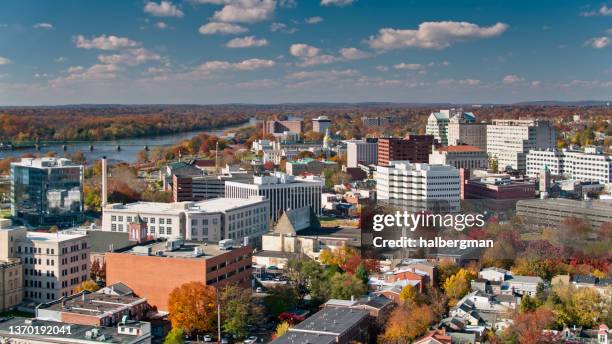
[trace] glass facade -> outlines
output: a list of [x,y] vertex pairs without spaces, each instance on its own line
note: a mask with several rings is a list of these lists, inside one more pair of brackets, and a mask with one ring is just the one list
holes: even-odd
[[81,221],[83,213],[83,166],[70,164],[65,159],[60,162],[49,159],[43,161],[31,160],[11,164],[11,205],[12,215],[25,221],[30,225],[70,225],[75,222]]

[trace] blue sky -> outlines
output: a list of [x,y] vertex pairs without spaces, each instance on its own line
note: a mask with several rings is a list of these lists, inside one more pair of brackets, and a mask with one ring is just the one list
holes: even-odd
[[215,104],[221,103],[348,102],[376,101],[417,102],[501,103],[533,100],[612,100],[612,2],[590,1],[497,1],[237,0],[108,1],[20,0],[3,0],[0,9],[0,105],[26,105],[92,103],[180,103]]

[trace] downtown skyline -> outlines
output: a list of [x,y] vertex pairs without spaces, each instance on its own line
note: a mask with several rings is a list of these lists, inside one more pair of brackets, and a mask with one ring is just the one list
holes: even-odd
[[541,100],[612,100],[612,4],[607,2],[548,1],[536,3],[423,1],[322,0],[318,1],[274,0],[224,0],[71,2],[65,1],[9,1],[4,2],[0,17],[0,105],[50,105],[83,103],[166,104],[179,103],[202,104],[240,103],[269,104],[293,102],[417,102],[506,103]]

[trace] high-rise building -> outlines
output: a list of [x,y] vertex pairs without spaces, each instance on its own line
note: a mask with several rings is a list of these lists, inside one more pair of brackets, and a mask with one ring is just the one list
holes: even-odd
[[439,144],[446,145],[448,144],[447,135],[448,126],[451,114],[451,110],[441,110],[437,112],[432,112],[428,118],[426,129],[426,134],[433,135],[434,138]]
[[22,219],[31,225],[50,225],[69,224],[81,220],[83,213],[83,166],[74,164],[69,159],[49,157],[42,158],[24,158],[19,162],[11,163],[11,209],[12,215]]
[[462,168],[471,170],[478,169],[487,169],[488,165],[488,158],[486,152],[475,146],[462,145],[458,146],[447,146],[434,149],[432,153],[429,157],[429,164],[435,164],[448,165],[453,166],[458,169]]
[[319,133],[325,133],[331,126],[331,120],[326,116],[320,116],[318,117],[313,119],[312,122],[313,127],[313,131]]
[[503,170],[510,168],[514,170],[526,171],[526,157],[530,150],[545,149],[553,149],[556,145],[556,130],[550,122],[545,120],[521,120],[511,119],[509,120],[493,120],[493,123],[487,126],[487,152],[491,158],[496,159],[499,170]]
[[173,175],[172,180],[173,201],[176,202],[186,202],[184,201],[195,202],[213,198],[224,197],[225,186],[225,182],[229,180],[246,180],[252,178],[252,173],[228,173],[224,174],[217,174],[198,176]]
[[23,301],[23,278],[22,274],[23,268],[21,261],[17,258],[11,258],[4,260],[0,260],[0,313],[14,308]]
[[435,208],[451,212],[459,211],[460,191],[460,185],[459,170],[454,167],[445,165],[436,165],[420,163],[412,163],[408,161],[390,161],[388,166],[377,166],[374,176],[377,182],[376,190],[378,200],[396,201],[395,203],[410,203],[414,208],[429,209]]
[[378,139],[374,138],[367,138],[363,140],[349,140],[345,141],[347,145],[347,167],[352,168],[356,167],[360,164],[368,165],[373,164],[377,164],[378,160]]
[[89,247],[86,234],[79,231],[69,230],[52,233],[48,233],[28,231],[25,227],[18,227],[8,226],[0,229],[0,259],[11,258],[19,258],[23,265],[24,299],[38,303],[45,303],[75,293],[77,287],[89,278]]
[[298,134],[302,133],[303,129],[303,120],[271,120],[264,123],[265,124],[264,128],[266,134],[282,134],[285,132],[292,132]]
[[363,127],[365,128],[372,127],[379,127],[400,123],[401,121],[402,120],[398,117],[387,116],[381,117],[365,117],[365,116],[361,118]]
[[527,165],[526,174],[531,177],[537,177],[546,166],[552,175],[565,176],[569,178],[581,181],[596,181],[604,184],[608,184],[612,183],[612,156],[603,153],[602,147],[587,147],[584,151],[564,150],[530,150],[526,157]]
[[479,123],[475,121],[475,117],[472,113],[466,112],[460,112],[450,118],[447,131],[448,145],[469,145],[477,147],[486,152],[487,135],[487,123],[481,122]]
[[300,177],[295,177],[279,172],[273,175],[267,176],[254,176],[252,182],[246,182],[228,181],[225,185],[225,191],[226,197],[239,198],[246,198],[252,196],[262,196],[270,201],[270,219],[276,222],[285,210],[299,208],[306,206],[310,206],[317,215],[321,215],[321,195],[324,182],[319,178],[314,176]]
[[434,137],[431,135],[409,135],[404,138],[382,138],[378,139],[378,165],[383,166],[387,165],[391,161],[409,161],[412,163],[427,163],[429,160],[429,155],[432,151],[432,147],[434,144]]
[[245,199],[239,198],[218,198],[197,202],[158,203],[154,202],[138,202],[127,204],[110,204],[103,209],[102,226],[102,231],[119,232],[128,232],[130,225],[142,220],[147,230],[148,237],[155,239],[163,238],[168,239],[175,239],[179,238],[209,242],[218,242],[225,239],[231,239],[241,243],[248,239],[250,245],[258,246],[262,234],[268,231],[269,227],[268,218],[269,210],[268,201],[260,197],[249,197]]

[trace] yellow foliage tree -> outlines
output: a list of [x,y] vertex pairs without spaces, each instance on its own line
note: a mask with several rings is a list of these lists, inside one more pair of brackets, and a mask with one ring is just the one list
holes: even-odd
[[404,303],[418,303],[418,297],[419,292],[414,286],[410,285],[406,285],[401,291],[399,295],[400,301]]
[[200,282],[189,282],[173,290],[170,295],[168,310],[170,314],[169,317],[173,328],[180,328],[189,334],[200,332],[211,332],[214,328],[216,317],[216,291],[212,286],[207,286]]
[[474,273],[466,269],[462,268],[455,274],[447,278],[444,283],[443,286],[445,293],[449,298],[449,303],[452,307],[458,300],[469,292],[470,288],[470,281],[476,278]]
[[100,289],[100,287],[95,281],[91,280],[87,280],[83,282],[78,286],[77,285],[76,291],[77,293],[82,291],[85,290],[90,292],[94,292]]
[[383,334],[380,338],[380,342],[387,344],[392,344],[409,343],[425,333],[434,319],[433,311],[426,305],[422,305],[410,308],[405,306],[397,307],[391,314],[386,326]]
[[286,333],[287,333],[290,327],[289,323],[286,321],[284,321],[277,325],[274,335],[274,338],[278,338],[282,336]]

